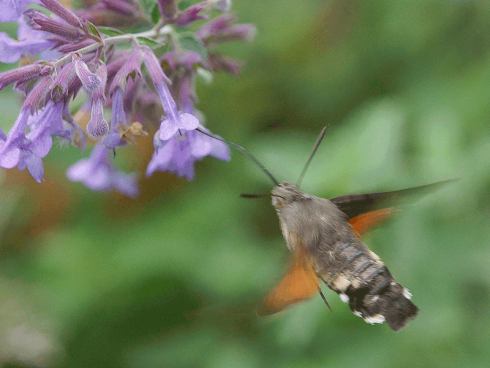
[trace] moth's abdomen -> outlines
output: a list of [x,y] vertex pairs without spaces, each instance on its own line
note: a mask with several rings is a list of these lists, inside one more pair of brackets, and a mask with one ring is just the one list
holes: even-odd
[[350,308],[357,316],[361,317],[368,323],[372,324],[386,321],[391,328],[396,331],[401,329],[412,319],[417,315],[418,308],[411,301],[411,295],[407,289],[396,283],[392,275],[376,254],[371,251],[360,241],[345,242],[330,253],[328,272],[323,272],[322,278],[331,289],[338,293],[342,301],[349,303]]

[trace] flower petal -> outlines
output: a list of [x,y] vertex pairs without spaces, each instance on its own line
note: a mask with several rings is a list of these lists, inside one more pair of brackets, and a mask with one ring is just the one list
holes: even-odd
[[174,120],[170,119],[164,119],[161,124],[160,126],[159,133],[160,131],[159,136],[160,140],[164,141],[168,140],[174,136],[177,132],[178,131],[178,127]]
[[178,128],[181,129],[188,130],[192,130],[196,129],[199,125],[199,121],[194,115],[186,113],[181,113],[177,122]]

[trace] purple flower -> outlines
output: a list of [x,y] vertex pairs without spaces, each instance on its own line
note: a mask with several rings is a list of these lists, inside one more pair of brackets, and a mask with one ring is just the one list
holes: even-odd
[[86,152],[85,151],[86,143],[86,139],[84,131],[79,127],[78,123],[74,120],[69,111],[68,105],[65,105],[65,108],[62,114],[63,119],[66,123],[66,128],[64,132],[62,137],[70,141],[72,145],[76,147],[81,149],[82,153]]
[[[61,115],[63,108],[62,104],[55,105],[53,102],[49,102],[42,112],[30,115],[28,108],[23,108],[16,122],[6,138],[2,131],[0,138],[0,167],[7,168],[12,168],[17,166],[20,171],[26,168],[37,182],[41,182],[43,175],[43,166],[41,158],[46,156],[49,152],[52,146],[52,139],[51,135],[64,135],[63,123]],[[26,135],[25,134],[28,125],[31,131]]]
[[8,169],[17,166],[21,157],[21,149],[27,146],[28,142],[25,136],[29,114],[29,110],[27,109],[22,110],[7,137],[0,140],[0,167]]
[[51,41],[45,40],[43,39],[29,38],[17,41],[12,39],[5,32],[0,32],[0,62],[5,63],[13,63],[18,61],[22,56],[27,55],[36,55],[48,49],[54,45]]
[[233,24],[235,18],[233,14],[226,14],[214,19],[203,26],[196,33],[197,37],[207,46],[217,43],[237,40],[241,40],[247,42],[251,42],[255,36],[256,32],[255,26],[251,24]]
[[206,9],[206,5],[204,1],[203,3],[196,4],[186,9],[183,13],[178,16],[174,23],[178,27],[186,27],[198,20],[210,19],[208,15],[200,15],[201,11]]
[[73,61],[75,68],[76,73],[82,83],[84,89],[86,93],[90,95],[96,99],[100,98],[104,96],[105,85],[107,80],[107,69],[104,64],[100,63],[98,69],[99,73],[92,73],[87,65],[78,54],[73,54]]
[[120,14],[129,16],[133,16],[138,15],[139,17],[139,13],[137,9],[134,4],[132,4],[124,0],[103,0],[101,1],[105,6],[106,8]]
[[109,133],[109,126],[107,122],[103,116],[103,104],[102,99],[98,99],[92,102],[91,111],[91,119],[87,125],[86,130],[87,134],[92,138],[95,139],[99,137],[103,136]]
[[116,88],[113,96],[112,107],[112,114],[111,129],[110,133],[106,136],[103,142],[104,146],[108,148],[112,149],[121,144],[125,144],[125,141],[122,141],[120,135],[117,128],[126,124],[126,118],[123,106],[123,93],[120,88]]
[[106,65],[100,62],[95,73],[91,72],[86,64],[84,63],[79,55],[75,54],[74,53],[73,58],[74,67],[77,75],[81,81],[84,89],[90,96],[91,106],[91,119],[88,124],[86,130],[88,135],[94,139],[106,135],[109,131],[109,126],[103,115],[103,103],[105,99],[104,95],[107,78],[107,69]]
[[175,102],[166,84],[170,82],[163,72],[157,58],[149,48],[144,48],[144,60],[162,104],[166,117],[162,120],[159,131],[159,137],[163,142],[173,137],[179,130],[182,135],[183,132],[196,129],[199,125],[199,121],[193,114],[179,112]]
[[[205,135],[195,130],[186,132],[181,135],[176,135],[166,142],[159,141],[158,136],[158,131],[155,135],[155,150],[146,170],[146,176],[149,177],[156,171],[168,171],[176,174],[180,177],[185,177],[189,180],[194,179],[194,163],[201,160],[207,156],[211,156],[227,162],[230,158],[229,149],[225,143]],[[200,128],[207,131],[204,127]]]
[[30,140],[28,148],[32,152],[41,158],[45,157],[49,152],[52,147],[52,139],[51,135],[57,135],[64,136],[64,131],[62,118],[63,104],[61,103],[55,104],[51,101],[49,101],[43,111],[30,116],[28,120],[30,131],[25,137]]
[[164,54],[161,59],[167,62],[169,66],[173,71],[177,70],[181,66],[183,66],[189,70],[194,71],[197,66],[206,66],[206,64],[202,58],[197,52],[184,50],[177,51],[170,51]]
[[0,22],[4,22],[15,21],[20,17],[25,9],[32,3],[39,3],[39,0],[2,0],[0,3]]
[[99,191],[106,191],[115,190],[130,197],[134,197],[138,195],[138,190],[135,178],[135,175],[130,175],[119,172],[113,167],[109,161],[109,154],[112,152],[106,148],[101,144],[97,144],[93,149],[89,159],[83,159],[69,167],[66,174],[69,180],[82,182],[85,186],[92,190]]
[[209,53],[208,57],[208,61],[210,68],[214,71],[222,71],[230,74],[235,77],[239,75],[241,68],[243,68],[245,64],[243,61],[236,60],[222,55],[218,53]]

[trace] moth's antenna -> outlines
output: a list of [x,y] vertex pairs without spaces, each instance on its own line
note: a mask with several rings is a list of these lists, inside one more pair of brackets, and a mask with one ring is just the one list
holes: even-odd
[[302,171],[297,182],[296,186],[299,188],[301,184],[303,178],[309,166],[311,161],[317,150],[321,142],[324,137],[326,132],[327,126],[325,126],[322,130],[316,142],[311,154]]
[[216,139],[225,143],[233,147],[255,163],[257,165],[266,173],[276,186],[280,185],[279,184],[279,183],[271,173],[250,153],[244,148],[239,145],[232,142],[230,142],[216,135],[207,132],[198,127],[196,130],[212,138]]

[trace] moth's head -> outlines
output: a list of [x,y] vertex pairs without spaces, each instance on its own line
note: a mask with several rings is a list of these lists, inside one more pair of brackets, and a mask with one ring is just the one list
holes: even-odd
[[274,188],[271,193],[272,197],[272,203],[276,209],[280,209],[291,204],[296,201],[303,196],[303,193],[299,190],[297,186],[288,182],[284,182]]

